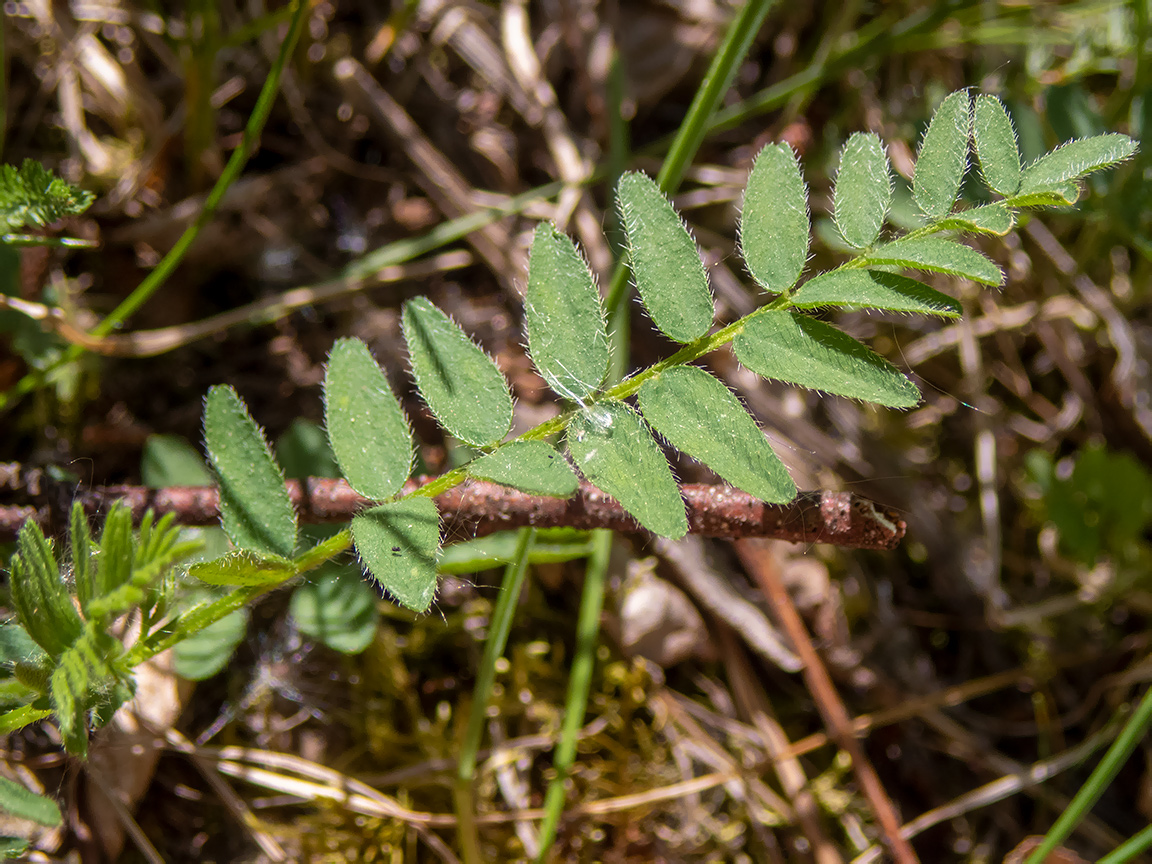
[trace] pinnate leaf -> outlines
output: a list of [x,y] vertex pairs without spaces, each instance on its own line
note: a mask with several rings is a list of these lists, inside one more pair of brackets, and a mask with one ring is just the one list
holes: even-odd
[[959,90],[946,97],[937,109],[925,132],[916,164],[913,181],[913,198],[924,214],[935,220],[947,215],[954,205],[966,168],[971,123],[970,96],[967,90]]
[[330,443],[341,470],[353,489],[367,498],[383,500],[397,493],[410,473],[412,461],[411,435],[402,409],[390,390],[386,377],[361,340],[348,338],[336,341],[329,357],[324,384],[326,427]]
[[225,531],[236,547],[267,555],[292,556],[296,541],[296,515],[288,495],[283,475],[273,457],[263,432],[250,416],[244,403],[231,387],[219,385],[210,389],[205,401],[204,434],[210,460],[219,482],[221,519]]
[[920,282],[901,275],[882,271],[855,269],[841,269],[822,274],[807,281],[796,290],[792,296],[794,307],[805,309],[832,306],[871,308],[955,318],[961,315],[961,306],[956,300]]
[[974,116],[974,142],[982,176],[989,189],[1006,197],[1014,195],[1019,190],[1021,179],[1021,162],[1016,134],[1013,124],[1000,100],[993,96],[981,94],[976,97]]
[[376,506],[355,516],[352,521],[353,538],[361,559],[374,579],[402,605],[416,612],[428,610],[435,592],[437,577],[436,559],[439,549],[439,516],[435,503],[429,498],[415,497]]
[[784,311],[767,311],[750,318],[734,341],[734,349],[738,360],[758,375],[809,388],[898,408],[912,407],[920,401],[920,394],[915,385],[890,363],[838,329],[805,315]]
[[866,256],[866,263],[870,265],[890,265],[963,277],[992,286],[999,286],[1003,280],[1003,274],[995,264],[980,253],[968,246],[941,237],[921,237],[895,241],[870,251]]
[[834,218],[843,238],[853,247],[862,248],[871,245],[879,235],[891,203],[892,185],[888,160],[879,137],[871,133],[854,133],[848,140],[841,152],[834,194]]
[[568,449],[581,473],[602,491],[613,497],[644,527],[662,536],[677,539],[687,533],[688,527],[684,504],[665,456],[638,414],[623,402],[605,401],[597,404],[593,411],[581,411],[570,423],[566,436]]
[[531,357],[541,375],[556,393],[574,401],[580,401],[596,392],[607,371],[609,359],[606,325],[600,295],[587,265],[571,240],[549,223],[538,225],[530,253],[528,286],[525,298],[525,321]]
[[740,225],[740,247],[745,261],[755,281],[768,292],[781,293],[790,289],[799,278],[807,259],[810,227],[806,189],[796,156],[788,144],[766,145],[755,160],[745,192]]
[[1019,191],[1024,194],[1046,191],[1059,188],[1064,183],[1075,180],[1093,171],[1116,164],[1131,157],[1137,151],[1137,143],[1126,135],[1111,133],[1068,142],[1038,159],[1024,170]]
[[706,465],[734,486],[769,503],[786,503],[795,497],[796,487],[759,427],[728,387],[705,371],[695,366],[682,366],[669,369],[644,383],[636,397],[645,420],[671,445]]
[[412,371],[422,396],[443,427],[461,441],[479,447],[494,445],[506,435],[511,426],[513,406],[507,382],[492,360],[449,317],[426,298],[418,297],[406,302],[403,307],[402,322]]
[[706,274],[697,247],[682,220],[656,184],[643,173],[629,172],[620,177],[618,199],[629,247],[629,260],[637,289],[654,323],[672,340],[683,343],[691,342],[706,333],[714,319],[713,301]]
[[513,487],[532,494],[565,498],[574,494],[578,486],[577,477],[562,455],[545,441],[516,441],[502,446],[494,452],[476,459],[467,466],[468,473],[474,477]]

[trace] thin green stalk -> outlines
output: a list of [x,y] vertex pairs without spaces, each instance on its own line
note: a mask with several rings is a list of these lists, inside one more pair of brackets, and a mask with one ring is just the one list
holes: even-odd
[[518,534],[518,541],[513,560],[507,565],[489,626],[489,631],[473,691],[470,715],[458,758],[456,775],[453,791],[460,843],[463,859],[466,864],[481,864],[482,858],[476,825],[473,786],[477,756],[483,735],[488,703],[495,679],[497,662],[503,655],[512,624],[513,617],[522,589],[536,532],[535,528],[521,528]]
[[1132,837],[1112,852],[1097,861],[1097,864],[1124,864],[1135,859],[1141,853],[1152,847],[1152,824]]
[[1042,864],[1048,857],[1070,834],[1091,809],[1119,772],[1135,748],[1143,738],[1152,724],[1152,686],[1145,693],[1138,707],[1091,775],[1049,831],[1044,840],[1028,858],[1024,864]]
[[553,759],[553,767],[556,775],[549,784],[544,804],[545,816],[540,829],[540,852],[536,860],[544,861],[555,839],[557,826],[565,804],[567,780],[575,759],[579,731],[583,724],[590,689],[596,649],[599,643],[599,621],[603,603],[604,589],[613,536],[611,531],[599,529],[593,533],[592,552],[588,562],[577,625],[577,641],[571,670],[563,723]]

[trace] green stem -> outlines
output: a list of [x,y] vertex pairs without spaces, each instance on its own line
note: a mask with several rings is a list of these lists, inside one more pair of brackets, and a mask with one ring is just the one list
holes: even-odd
[[1152,686],[1145,693],[1138,707],[1091,775],[1052,827],[1043,841],[1026,860],[1025,864],[1042,864],[1048,857],[1070,834],[1091,809],[1119,772],[1152,723]]
[[545,816],[540,829],[540,852],[536,860],[543,861],[550,850],[565,802],[567,781],[575,759],[579,731],[583,724],[592,677],[596,649],[599,643],[599,620],[603,604],[604,588],[613,538],[612,531],[598,529],[593,533],[592,552],[588,562],[577,625],[577,640],[570,677],[561,732],[553,758],[553,765],[556,775],[549,783],[544,804]]
[[489,632],[473,690],[471,711],[459,755],[453,791],[461,849],[465,864],[481,864],[482,858],[476,825],[473,786],[477,756],[483,735],[488,703],[495,679],[497,661],[503,656],[512,624],[513,617],[525,579],[531,551],[536,535],[535,528],[521,528],[518,534],[518,541],[513,560],[508,564],[489,626]]
[[1152,824],[1132,837],[1112,852],[1097,861],[1097,864],[1124,864],[1135,859],[1139,854],[1152,847]]

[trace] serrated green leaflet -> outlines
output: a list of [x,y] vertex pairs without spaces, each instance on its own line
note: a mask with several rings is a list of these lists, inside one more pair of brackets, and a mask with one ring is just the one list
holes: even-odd
[[8,814],[20,819],[29,820],[41,825],[52,827],[59,825],[62,819],[58,805],[51,799],[33,792],[24,786],[6,778],[0,777],[0,807]]
[[924,135],[914,172],[913,185],[913,198],[924,214],[935,220],[947,215],[955,202],[966,167],[971,123],[970,98],[968,90],[960,90],[946,97],[936,111]]
[[740,224],[740,249],[749,271],[757,283],[769,293],[785,293],[797,282],[807,260],[810,228],[806,189],[795,154],[787,144],[766,145],[755,160],[744,195],[744,201]]
[[556,393],[574,401],[580,401],[596,392],[608,369],[609,353],[605,321],[600,295],[588,267],[570,239],[549,224],[541,224],[536,230],[530,254],[528,286],[524,302],[525,321],[531,358],[541,375]]
[[219,482],[221,520],[226,533],[236,547],[268,555],[291,556],[296,542],[296,516],[287,492],[283,475],[274,460],[263,432],[250,416],[244,403],[230,386],[213,386],[205,399],[204,434],[210,460]]
[[490,446],[500,441],[511,427],[513,406],[507,382],[492,360],[444,313],[426,298],[418,297],[404,302],[402,322],[412,372],[422,396],[442,426],[459,440],[477,447]]
[[600,402],[595,407],[595,411],[582,411],[571,421],[566,434],[567,446],[579,470],[590,482],[615,499],[644,527],[662,536],[677,539],[687,533],[688,527],[683,500],[666,458],[642,419],[633,409],[621,402]]
[[1014,127],[1003,105],[997,97],[982,94],[976,97],[973,130],[974,143],[984,181],[991,190],[1008,198],[1019,190],[1021,179],[1021,165],[1018,144]]
[[733,343],[737,359],[756,374],[809,388],[898,408],[912,407],[920,401],[919,390],[897,368],[862,344],[836,328],[805,315],[783,311],[770,311],[751,317]]
[[578,486],[577,478],[563,456],[548,443],[541,441],[518,441],[509,443],[490,454],[476,459],[467,466],[468,473],[474,477],[513,487],[532,494],[566,498],[574,494]]
[[1111,133],[1069,142],[1038,159],[1024,170],[1019,190],[1022,195],[1051,190],[1068,181],[1074,180],[1092,171],[1124,161],[1134,154],[1138,144],[1126,135]]
[[647,381],[636,394],[644,419],[671,445],[706,465],[734,486],[769,503],[786,503],[795,497],[796,487],[759,427],[727,386],[700,368],[691,365],[672,368]]
[[886,218],[892,195],[892,184],[888,160],[879,137],[871,133],[854,133],[848,140],[841,152],[834,194],[834,218],[844,240],[853,247],[864,248],[874,243]]
[[951,214],[933,225],[934,230],[951,230],[1000,236],[1007,234],[1014,227],[1015,212],[1000,201]]
[[417,497],[380,505],[355,516],[352,521],[352,534],[358,553],[374,579],[402,605],[416,612],[428,610],[435,592],[437,578],[436,559],[439,548],[439,516],[435,503],[429,498]]
[[804,283],[792,294],[793,306],[806,309],[828,306],[846,306],[925,314],[951,318],[960,317],[962,310],[960,304],[952,298],[939,292],[920,282],[901,275],[879,271],[855,269],[843,269],[825,273]]
[[246,550],[236,550],[219,559],[194,564],[189,569],[190,575],[208,584],[227,586],[248,586],[279,583],[296,574],[292,561],[280,557],[255,554]]
[[618,199],[629,248],[629,260],[636,287],[653,321],[662,332],[674,341],[685,343],[693,341],[706,333],[714,317],[713,301],[706,274],[696,245],[680,217],[654,182],[644,174],[629,171],[621,177],[618,188]]
[[327,434],[340,469],[354,490],[367,498],[383,500],[397,493],[411,472],[412,446],[410,432],[401,407],[391,392],[384,374],[360,339],[340,339],[334,345],[328,360],[324,383],[325,413]]
[[889,265],[965,277],[992,286],[1000,286],[1004,275],[995,264],[980,253],[965,245],[939,237],[922,237],[892,242],[870,251],[860,260],[870,265]]

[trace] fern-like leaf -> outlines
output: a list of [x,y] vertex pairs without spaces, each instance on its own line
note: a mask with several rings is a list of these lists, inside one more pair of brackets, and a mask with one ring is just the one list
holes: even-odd
[[19,169],[12,165],[0,165],[0,231],[7,233],[29,226],[43,227],[67,216],[81,214],[93,203],[95,195],[77,188],[57,177],[33,159],[26,159]]

